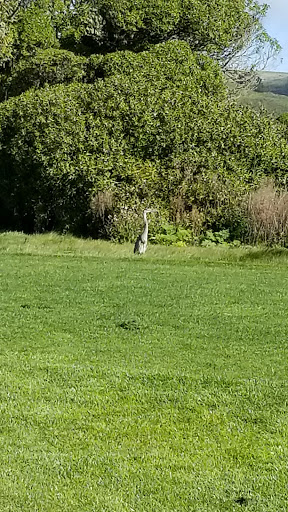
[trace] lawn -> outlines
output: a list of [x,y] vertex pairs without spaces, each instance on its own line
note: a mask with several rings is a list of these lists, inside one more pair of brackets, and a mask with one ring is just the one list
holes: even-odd
[[258,249],[172,248],[150,246],[143,257],[135,257],[129,244],[119,246],[103,242],[79,240],[55,235],[29,236],[3,233],[0,238],[1,303],[0,355],[1,359],[0,474],[0,512],[212,512],[229,511],[286,512],[288,495],[288,331],[287,312],[288,296],[287,275],[288,257],[285,251],[262,251]]

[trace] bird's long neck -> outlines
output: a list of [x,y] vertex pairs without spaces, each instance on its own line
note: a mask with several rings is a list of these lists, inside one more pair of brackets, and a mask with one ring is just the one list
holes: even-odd
[[143,213],[144,225],[144,229],[143,234],[144,238],[146,236],[147,238],[148,232],[148,222],[146,214],[146,212]]

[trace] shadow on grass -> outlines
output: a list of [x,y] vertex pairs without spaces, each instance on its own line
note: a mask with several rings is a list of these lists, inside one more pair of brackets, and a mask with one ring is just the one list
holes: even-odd
[[258,248],[252,249],[242,254],[239,259],[241,261],[252,261],[263,260],[270,261],[274,259],[287,259],[288,257],[288,251],[286,248],[282,248],[278,247],[279,248]]

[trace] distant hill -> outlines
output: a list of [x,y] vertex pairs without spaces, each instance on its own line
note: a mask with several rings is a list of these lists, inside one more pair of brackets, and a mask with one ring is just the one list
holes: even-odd
[[269,92],[274,94],[288,96],[288,73],[272,72],[264,71],[257,73],[261,81],[257,88],[257,92]]
[[264,107],[269,112],[277,117],[281,114],[288,111],[288,73],[263,71],[258,73],[260,78],[260,82],[255,91],[243,91],[239,99],[239,103],[249,105],[258,110]]

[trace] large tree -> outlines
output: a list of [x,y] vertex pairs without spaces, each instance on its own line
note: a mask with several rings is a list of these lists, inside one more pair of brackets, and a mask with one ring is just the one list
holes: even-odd
[[267,4],[259,5],[258,0],[96,0],[0,0],[0,8],[2,52],[0,54],[2,61],[8,58],[16,57],[43,46],[53,46],[56,39],[63,48],[86,53],[105,53],[117,50],[128,49],[139,51],[145,49],[149,45],[173,39],[187,40],[193,50],[201,51],[220,60],[226,66],[239,55],[245,54],[258,59],[260,54],[269,55],[278,49],[277,42],[268,36],[260,22],[268,9]]
[[262,25],[261,21],[266,14],[268,8],[267,4],[260,5],[257,0],[135,0],[73,0],[66,4],[65,26],[63,25],[61,33],[63,44],[72,45],[80,42],[95,52],[104,52],[125,49],[141,50],[149,45],[173,39],[180,39],[188,42],[193,50],[203,51],[222,60],[224,65],[238,54],[253,46],[255,54],[270,47],[270,51],[277,49],[277,42],[269,37]]

